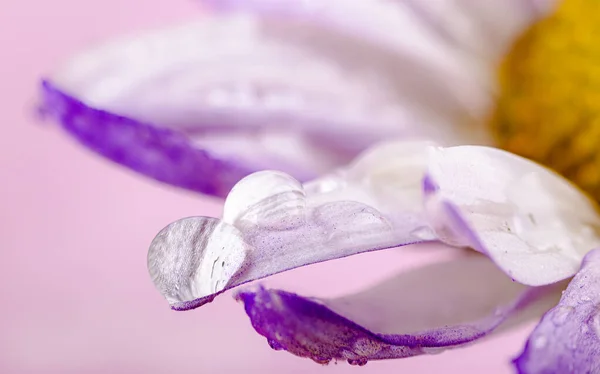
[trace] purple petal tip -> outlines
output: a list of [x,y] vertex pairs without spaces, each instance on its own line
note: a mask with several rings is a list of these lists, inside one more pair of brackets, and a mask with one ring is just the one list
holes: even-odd
[[133,170],[162,182],[213,196],[224,197],[238,180],[252,172],[234,163],[216,159],[202,149],[195,148],[184,134],[171,129],[141,122],[109,112],[90,107],[76,98],[62,91],[45,79],[42,83],[42,102],[39,110],[44,116],[53,118],[60,122],[63,128],[84,145],[98,153],[117,163],[128,167]]

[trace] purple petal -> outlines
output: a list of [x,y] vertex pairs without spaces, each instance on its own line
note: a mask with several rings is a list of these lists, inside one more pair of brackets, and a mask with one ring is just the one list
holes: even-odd
[[[460,112],[452,90],[455,85],[444,79],[443,73],[419,60],[402,61],[386,50],[340,33],[326,32],[317,24],[283,24],[262,19],[242,16],[214,16],[201,21],[126,37],[80,53],[49,78],[43,87],[43,109],[63,124],[67,130],[86,145],[115,161],[164,182],[210,194],[221,196],[233,186],[232,182],[254,171],[268,169],[284,170],[300,180],[308,180],[347,162],[371,144],[392,137],[430,136],[457,141],[452,126],[445,125],[452,113]],[[174,141],[185,162],[180,166],[171,145]],[[143,134],[152,134],[150,143]]]
[[441,352],[445,349],[459,347],[486,336],[508,321],[515,323],[540,314],[556,302],[561,286],[527,287],[513,282],[483,256],[463,256],[457,259],[427,266],[395,277],[361,292],[334,299],[306,298],[289,292],[260,288],[255,291],[242,291],[237,296],[243,303],[254,328],[267,339],[272,348],[285,350],[298,356],[310,358],[319,363],[325,364],[332,360],[347,360],[350,364],[363,365],[370,360],[401,358]]
[[226,160],[217,159],[206,151],[193,146],[185,135],[178,131],[167,128],[158,127],[87,106],[77,99],[64,93],[48,82],[43,82],[44,115],[49,115],[57,119],[68,132],[84,145],[104,156],[131,169],[166,183],[207,194],[224,197],[238,180],[256,170],[242,164]]
[[557,306],[546,313],[529,338],[523,352],[514,362],[519,374],[600,373],[600,250],[596,249],[586,255],[580,270],[570,283]]

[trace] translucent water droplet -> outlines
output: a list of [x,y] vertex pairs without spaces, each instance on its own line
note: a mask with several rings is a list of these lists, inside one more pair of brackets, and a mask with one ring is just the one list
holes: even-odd
[[545,347],[547,345],[548,341],[547,337],[542,335],[540,335],[533,339],[532,344],[535,349],[541,349]]
[[553,312],[551,318],[552,321],[556,326],[560,326],[564,324],[567,320],[570,314],[573,310],[573,308],[572,307],[564,306],[558,306]]

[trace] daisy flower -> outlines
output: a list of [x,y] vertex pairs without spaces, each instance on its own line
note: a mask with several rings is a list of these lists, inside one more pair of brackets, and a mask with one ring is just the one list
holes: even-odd
[[151,279],[175,311],[202,307],[225,291],[287,270],[362,253],[424,243],[440,243],[454,254],[449,259],[401,274],[355,293],[334,298],[315,298],[260,286],[236,292],[257,332],[266,337],[271,347],[324,363],[341,359],[358,366],[376,360],[431,354],[467,345],[531,316],[545,313],[513,364],[519,373],[600,373],[600,251],[600,218],[596,204],[600,196],[600,158],[595,141],[600,133],[596,84],[600,78],[594,39],[600,31],[600,2],[579,0],[433,1],[365,0],[200,0],[212,10],[209,17],[187,25],[135,35],[80,53],[43,83],[44,110],[82,143],[110,159],[160,181],[213,196],[226,197],[221,218],[191,217],[172,223],[156,236],[147,255]]

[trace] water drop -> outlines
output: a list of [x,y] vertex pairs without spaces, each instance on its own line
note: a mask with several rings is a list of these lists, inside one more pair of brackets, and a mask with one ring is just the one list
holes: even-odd
[[587,302],[591,301],[591,298],[590,297],[586,295],[582,295],[580,298],[581,301],[583,302]]

